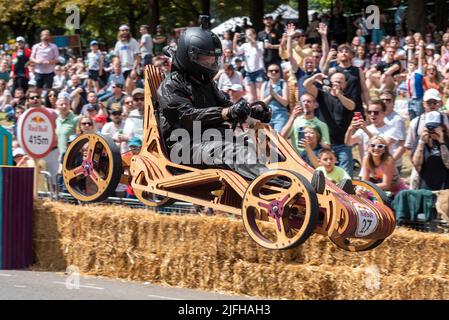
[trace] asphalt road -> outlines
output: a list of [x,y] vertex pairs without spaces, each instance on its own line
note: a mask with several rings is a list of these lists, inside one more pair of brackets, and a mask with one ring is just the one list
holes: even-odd
[[66,275],[63,273],[24,271],[16,271],[4,270],[0,272],[0,300],[111,300],[248,300],[252,297],[236,296],[214,292],[208,292],[197,290],[156,285],[146,282],[137,282],[87,276]]

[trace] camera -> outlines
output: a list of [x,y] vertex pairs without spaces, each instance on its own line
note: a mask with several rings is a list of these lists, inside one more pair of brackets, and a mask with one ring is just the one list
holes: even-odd
[[211,28],[210,17],[206,15],[200,15],[199,18],[199,25],[200,25],[202,29],[206,30],[210,30]]
[[323,79],[323,85],[325,86],[329,86],[330,87],[332,85],[330,80],[328,79]]

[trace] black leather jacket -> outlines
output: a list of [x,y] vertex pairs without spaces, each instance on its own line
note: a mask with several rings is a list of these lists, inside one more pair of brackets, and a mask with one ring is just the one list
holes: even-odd
[[166,147],[170,148],[174,142],[169,139],[172,131],[179,128],[186,129],[191,135],[193,128],[193,124],[195,120],[201,123],[201,132],[209,128],[215,128],[221,131],[228,127],[222,117],[222,108],[231,106],[232,104],[225,94],[219,90],[214,82],[206,83],[200,83],[196,81],[188,76],[177,71],[172,71],[164,80],[161,84],[157,92],[157,97],[159,108],[159,128]]

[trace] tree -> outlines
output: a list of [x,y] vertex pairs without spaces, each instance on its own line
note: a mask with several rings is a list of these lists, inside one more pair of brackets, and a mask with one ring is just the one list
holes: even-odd
[[159,23],[160,15],[159,5],[159,1],[157,0],[150,0],[148,1],[149,13],[149,21],[150,33],[155,34],[156,32],[156,27]]
[[409,0],[408,3],[407,17],[407,21],[408,29],[414,32],[419,32],[424,33],[426,24],[425,9],[425,5],[424,1],[420,0]]
[[254,28],[258,31],[263,29],[263,25],[264,7],[264,1],[256,0],[250,0],[250,18]]
[[436,0],[435,3],[435,21],[438,28],[438,30],[445,30],[448,26],[448,13],[449,9],[446,0]]
[[211,1],[209,0],[201,0],[201,14],[210,16],[210,11]]
[[307,29],[309,20],[308,15],[308,0],[298,0],[298,9],[299,17],[298,21],[299,27],[305,30]]

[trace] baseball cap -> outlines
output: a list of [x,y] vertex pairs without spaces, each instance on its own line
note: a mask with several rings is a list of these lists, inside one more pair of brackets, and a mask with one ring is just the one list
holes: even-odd
[[441,96],[438,90],[432,88],[427,90],[426,90],[424,94],[423,101],[427,102],[426,101],[434,99],[435,100],[441,101]]
[[90,46],[94,45],[98,45],[98,42],[96,40],[92,40],[90,43]]
[[24,155],[26,154],[23,149],[19,147],[19,148],[14,149],[13,153],[13,157],[15,157],[19,155]]
[[66,100],[71,101],[71,98],[69,93],[65,92],[60,92],[58,95],[58,100]]
[[123,84],[121,83],[114,83],[114,82],[111,84],[113,88],[115,86],[116,87],[123,88]]
[[435,44],[431,43],[430,43],[426,45],[425,49],[435,50]]
[[98,115],[94,117],[94,121],[97,122],[99,122],[105,124],[107,120],[106,117],[107,116],[102,115]]
[[440,127],[442,117],[441,116],[440,112],[436,111],[432,111],[425,114],[425,126],[430,129],[433,129],[438,127],[439,125]]
[[96,105],[89,104],[87,107],[87,111],[98,111],[98,106]]
[[133,97],[138,94],[140,94],[144,95],[144,89],[141,88],[137,88],[132,91],[132,95],[130,96],[134,96]]
[[128,143],[128,146],[131,147],[133,146],[140,147],[142,146],[142,142],[141,139],[135,136],[131,138]]
[[121,107],[120,103],[112,103],[111,107],[110,109],[111,113],[118,112],[122,113],[123,111],[122,107]]
[[273,19],[273,16],[270,14],[265,14],[263,17],[263,19]]
[[26,42],[24,37],[20,36],[16,38],[16,42]]

